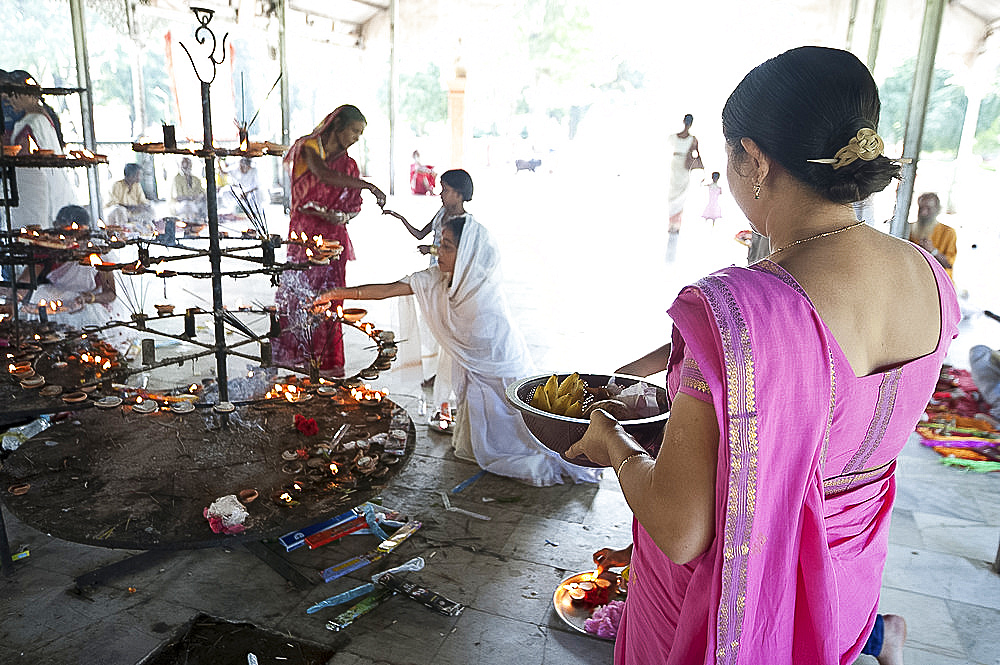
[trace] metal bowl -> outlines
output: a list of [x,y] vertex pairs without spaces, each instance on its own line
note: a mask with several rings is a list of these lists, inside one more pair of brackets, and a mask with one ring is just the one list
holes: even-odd
[[[573,444],[582,438],[589,424],[589,419],[568,417],[545,412],[530,405],[535,390],[544,385],[552,374],[543,374],[522,379],[508,386],[506,392],[507,401],[521,412],[522,417],[529,430],[542,444],[561,455]],[[623,428],[645,448],[651,451],[657,447],[662,437],[662,432],[669,415],[666,392],[662,387],[650,384],[656,389],[658,402],[663,410],[660,414],[648,418],[620,421]],[[640,377],[621,374],[579,374],[589,387],[605,386],[613,376],[616,384],[624,388],[644,380]],[[583,457],[569,460],[575,464],[588,467],[600,467]],[[561,382],[569,373],[555,374]]]

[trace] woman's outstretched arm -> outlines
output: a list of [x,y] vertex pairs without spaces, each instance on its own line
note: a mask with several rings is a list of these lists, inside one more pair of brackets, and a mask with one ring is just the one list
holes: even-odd
[[310,171],[323,183],[336,187],[342,187],[369,190],[374,195],[379,206],[384,207],[386,200],[385,194],[373,184],[356,177],[328,168],[324,161],[316,151],[307,146],[302,151],[301,157]]
[[321,306],[336,300],[379,300],[393,297],[413,294],[411,287],[405,282],[398,281],[393,283],[379,284],[369,284],[358,286],[334,288],[320,293],[313,302],[313,306]]

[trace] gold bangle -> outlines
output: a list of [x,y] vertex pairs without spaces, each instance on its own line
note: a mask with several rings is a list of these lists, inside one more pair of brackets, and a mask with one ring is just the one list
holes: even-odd
[[619,465],[616,471],[616,476],[620,479],[621,470],[625,465],[629,461],[639,457],[650,457],[649,453],[643,452],[635,452],[635,453],[628,455]]

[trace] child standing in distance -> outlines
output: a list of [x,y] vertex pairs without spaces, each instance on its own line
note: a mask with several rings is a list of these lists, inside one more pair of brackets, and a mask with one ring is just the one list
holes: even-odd
[[711,183],[707,184],[708,190],[708,202],[702,214],[703,219],[712,221],[713,229],[716,220],[722,216],[721,211],[720,198],[722,191],[722,187],[718,184],[720,177],[720,172],[713,172],[711,175]]

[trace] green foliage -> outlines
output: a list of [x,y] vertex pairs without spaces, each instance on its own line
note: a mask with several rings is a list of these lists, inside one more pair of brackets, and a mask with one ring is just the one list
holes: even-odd
[[0,67],[7,70],[22,69],[28,71],[43,85],[50,85],[71,87],[77,85],[69,7],[65,1],[47,0],[4,0],[3,11],[4,37],[0,41]]
[[519,37],[521,44],[520,51],[527,54],[525,79],[531,81],[513,110],[514,114],[541,113],[554,120],[565,129],[567,138],[572,139],[588,111],[599,100],[613,104],[616,97],[627,95],[644,85],[644,76],[624,61],[619,61],[613,70],[592,46],[604,41],[590,14],[586,0],[526,0],[518,15],[519,25],[524,26]]
[[[994,76],[993,91],[985,96],[981,103],[977,122],[976,139],[973,151],[988,159],[995,159],[1000,157],[1000,81]],[[1000,74],[999,70],[996,74]]]
[[[408,123],[416,136],[427,136],[427,124],[447,121],[448,107],[447,92],[441,83],[440,67],[433,63],[428,63],[423,71],[400,74],[399,89],[399,103],[398,112],[401,121]],[[388,84],[386,80],[379,88],[377,99],[384,112],[388,114]]]
[[[921,152],[949,151],[957,153],[961,135],[967,103],[963,87],[948,83],[953,75],[949,70],[934,68],[923,133]],[[882,107],[879,131],[887,141],[903,142],[907,118],[907,110],[911,93],[916,63],[915,59],[910,59],[896,69],[880,88]]]
[[400,113],[410,124],[416,136],[426,136],[426,124],[447,120],[447,92],[441,84],[441,75],[439,67],[433,63],[429,63],[425,69],[416,73],[400,75]]

